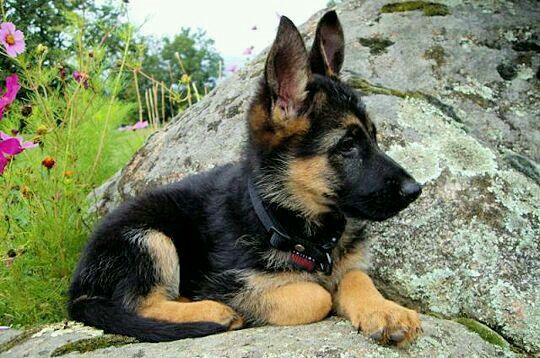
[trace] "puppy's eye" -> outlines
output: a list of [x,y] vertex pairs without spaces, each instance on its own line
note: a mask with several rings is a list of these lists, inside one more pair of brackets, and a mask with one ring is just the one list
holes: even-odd
[[348,156],[352,156],[356,154],[358,150],[358,148],[353,138],[348,137],[348,138],[343,139],[339,145],[339,151],[340,151],[342,155]]

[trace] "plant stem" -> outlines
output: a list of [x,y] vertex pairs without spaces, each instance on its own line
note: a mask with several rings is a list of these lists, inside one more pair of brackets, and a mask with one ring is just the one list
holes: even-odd
[[132,35],[131,31],[129,31],[124,50],[121,65],[115,80],[107,113],[101,134],[97,152],[92,168],[90,176],[93,178],[95,172],[101,156],[103,150],[105,139],[106,132],[109,128],[108,126],[110,119],[113,105],[117,95],[122,75],[127,58]]

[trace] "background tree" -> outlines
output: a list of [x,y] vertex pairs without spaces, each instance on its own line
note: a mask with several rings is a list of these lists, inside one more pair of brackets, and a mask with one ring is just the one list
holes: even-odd
[[[166,83],[180,98],[188,95],[188,86],[192,92],[194,84],[201,95],[215,87],[216,83],[222,72],[221,66],[222,58],[214,48],[214,41],[207,37],[207,33],[199,29],[194,31],[189,28],[181,28],[180,33],[170,38],[157,39],[149,36],[142,41],[144,47],[140,54],[140,66],[142,71],[156,81]],[[153,82],[142,76],[139,85],[141,93],[151,88]],[[174,113],[186,106],[188,102],[178,103],[177,109],[172,111]],[[171,114],[171,103],[166,102],[167,112]]]
[[[16,23],[18,28],[24,31],[27,48],[35,48],[40,44],[48,48],[46,59],[47,64],[58,67],[65,66],[70,67],[71,72],[76,70],[92,56],[104,56],[102,66],[108,69],[103,75],[112,75],[117,69],[117,61],[122,58],[129,32],[130,43],[127,70],[138,69],[149,76],[138,76],[139,96],[133,79],[126,73],[124,86],[118,95],[120,99],[130,102],[139,102],[139,107],[145,107],[139,112],[148,113],[148,107],[143,94],[157,83],[165,83],[168,95],[165,112],[171,116],[184,108],[191,102],[196,100],[195,96],[188,101],[176,101],[181,98],[185,98],[195,85],[201,96],[215,86],[217,79],[221,76],[220,69],[221,57],[213,47],[214,43],[202,30],[193,31],[189,28],[182,28],[178,34],[170,38],[158,38],[142,35],[129,24],[126,14],[126,2],[118,0],[109,0],[97,3],[93,0],[35,0],[31,1],[3,0],[6,21]],[[16,70],[11,60],[1,55],[0,60],[0,80]]]

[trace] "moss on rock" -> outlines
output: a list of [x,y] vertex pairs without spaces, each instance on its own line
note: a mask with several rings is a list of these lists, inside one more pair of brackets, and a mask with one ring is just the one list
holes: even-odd
[[423,1],[406,1],[399,3],[392,3],[384,5],[381,9],[381,13],[385,13],[406,12],[411,11],[422,10],[425,17],[426,16],[445,16],[451,14],[447,6],[443,4],[436,3]]
[[440,67],[446,64],[446,59],[447,55],[443,47],[439,45],[435,45],[427,49],[424,53],[423,57],[427,59],[434,60],[436,64],[437,67]]
[[370,48],[370,55],[379,55],[387,52],[387,48],[393,45],[395,43],[387,38],[383,38],[378,36],[367,38],[360,38],[358,39],[361,45]]
[[20,344],[21,344],[29,339],[36,333],[40,331],[42,327],[36,327],[25,331],[19,335],[8,341],[2,344],[0,344],[0,353],[6,352],[12,348]]
[[432,95],[426,94],[419,91],[405,91],[391,88],[372,83],[360,77],[353,76],[347,79],[347,84],[353,88],[358,90],[366,94],[378,94],[394,96],[405,99],[406,98],[422,99],[440,110],[442,113],[458,123],[463,123],[462,119],[457,115],[452,107],[444,103]]
[[461,317],[454,320],[466,327],[469,331],[477,333],[481,338],[488,342],[492,344],[500,347],[507,350],[510,346],[508,342],[502,337],[497,333],[486,326],[475,320],[468,318]]
[[54,350],[51,355],[52,357],[61,356],[73,352],[80,352],[78,353],[90,352],[99,349],[110,347],[116,347],[139,342],[135,338],[117,335],[113,335],[107,334],[108,335],[97,336],[99,337],[90,338],[68,343]]

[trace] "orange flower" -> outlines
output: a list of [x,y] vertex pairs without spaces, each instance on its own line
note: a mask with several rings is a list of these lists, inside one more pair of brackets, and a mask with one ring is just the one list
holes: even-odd
[[66,172],[65,170],[63,174],[64,176],[64,177],[68,178],[72,176],[73,176],[74,172],[70,170],[66,170]]
[[42,165],[46,167],[49,170],[53,168],[56,163],[56,161],[50,156],[46,156],[42,161]]

